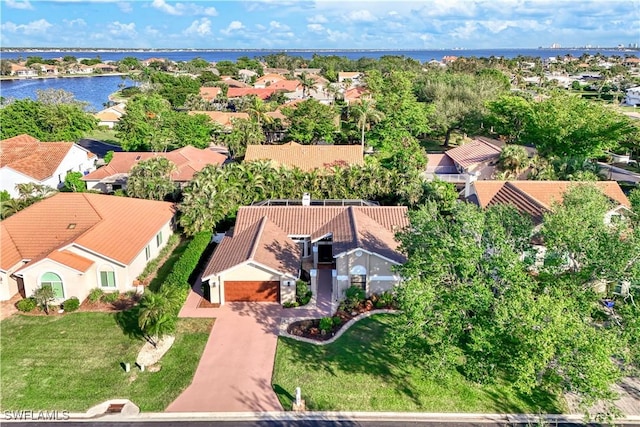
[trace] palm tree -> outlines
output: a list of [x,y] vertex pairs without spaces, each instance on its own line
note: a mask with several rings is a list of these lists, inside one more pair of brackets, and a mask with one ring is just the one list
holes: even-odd
[[316,90],[317,89],[317,85],[315,80],[308,76],[307,72],[303,72],[298,78],[299,79],[303,89],[303,98],[307,98],[310,94],[311,89],[312,90]]
[[500,155],[499,162],[501,168],[505,171],[513,172],[517,176],[521,170],[529,164],[529,159],[528,154],[524,147],[517,145],[506,145],[502,150]]
[[149,343],[156,347],[158,342],[164,336],[174,331],[177,319],[177,313],[175,309],[175,301],[172,300],[167,293],[146,292],[139,303],[138,321],[138,325]]
[[141,161],[131,169],[127,182],[127,196],[153,200],[163,200],[169,195],[173,194],[176,189],[176,184],[171,180],[171,175],[176,169],[176,165],[165,157],[154,157]]
[[257,96],[252,96],[248,103],[247,102],[246,111],[250,116],[254,120],[262,127],[263,124],[268,124],[273,123],[274,119],[272,116],[265,114],[269,111],[268,108],[270,106]]
[[356,121],[357,125],[361,131],[361,144],[362,150],[364,153],[365,143],[365,131],[371,124],[380,122],[384,117],[385,114],[375,108],[375,101],[370,98],[362,98],[358,104],[353,107],[352,112]]

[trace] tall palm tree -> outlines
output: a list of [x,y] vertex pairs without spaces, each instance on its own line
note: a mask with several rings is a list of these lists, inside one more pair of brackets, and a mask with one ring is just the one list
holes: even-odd
[[517,145],[506,145],[502,150],[500,156],[499,163],[502,169],[506,171],[512,172],[516,175],[529,164],[529,159],[528,154],[524,147]]
[[303,72],[298,78],[302,86],[303,90],[303,98],[307,98],[310,94],[311,89],[312,90],[316,90],[317,89],[317,85],[315,80],[308,76],[307,72]]
[[352,107],[352,113],[361,132],[361,144],[362,150],[364,153],[365,141],[365,130],[373,123],[377,123],[384,119],[384,113],[376,109],[374,100],[370,98],[362,98],[359,103]]

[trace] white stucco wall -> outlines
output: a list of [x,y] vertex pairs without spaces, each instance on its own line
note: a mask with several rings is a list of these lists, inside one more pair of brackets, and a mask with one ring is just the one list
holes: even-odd
[[[392,268],[395,264],[375,254],[371,254],[363,250],[359,251],[355,250],[348,253],[336,259],[336,283],[334,289],[334,299],[340,300],[344,298],[344,294],[347,288],[351,286],[350,276],[354,268],[361,267],[366,271],[366,295],[377,294],[390,290],[400,282],[400,276],[393,272]],[[360,251],[360,256],[357,255]]]
[[12,198],[16,198],[19,195],[16,189],[17,184],[29,183],[33,183],[38,184],[38,181],[28,176],[14,170],[8,167],[2,167],[0,170],[0,191],[3,190],[8,192]]

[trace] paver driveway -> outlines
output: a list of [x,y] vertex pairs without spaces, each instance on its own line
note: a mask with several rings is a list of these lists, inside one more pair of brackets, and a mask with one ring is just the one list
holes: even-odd
[[331,271],[320,271],[319,285],[318,309],[301,310],[283,309],[278,303],[228,303],[219,308],[197,308],[200,296],[192,292],[180,314],[181,317],[216,317],[212,331],[203,353],[192,383],[167,409],[168,412],[214,412],[281,411],[282,408],[271,386],[271,381],[278,334],[278,328],[283,317],[323,316],[330,308]]

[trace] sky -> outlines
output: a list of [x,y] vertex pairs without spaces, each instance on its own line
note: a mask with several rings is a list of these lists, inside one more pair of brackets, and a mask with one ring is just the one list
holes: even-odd
[[154,0],[125,1],[117,0],[0,0],[0,47],[65,47],[244,49],[464,49],[549,47],[554,43],[564,47],[610,47],[640,43],[640,0],[431,0],[413,1],[391,0],[382,1],[336,0],[301,1],[271,0],[186,1]]

